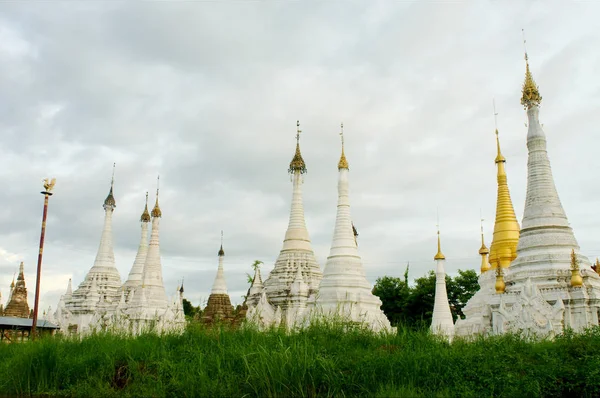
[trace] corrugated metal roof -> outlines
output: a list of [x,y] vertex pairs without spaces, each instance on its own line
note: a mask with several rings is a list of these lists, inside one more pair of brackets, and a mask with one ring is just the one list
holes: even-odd
[[[0,317],[0,327],[8,328],[31,328],[33,323],[31,319],[12,317]],[[58,329],[59,327],[55,324],[50,322],[43,319],[38,319],[36,323],[36,328],[43,328]]]

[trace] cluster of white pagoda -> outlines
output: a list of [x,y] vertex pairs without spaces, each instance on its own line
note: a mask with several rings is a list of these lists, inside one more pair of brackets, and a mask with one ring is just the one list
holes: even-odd
[[528,168],[526,199],[521,228],[517,221],[509,192],[505,167],[506,160],[500,150],[500,145],[498,140],[496,156],[498,189],[496,216],[493,240],[489,251],[485,245],[482,233],[482,245],[479,252],[482,257],[481,274],[479,278],[480,289],[469,301],[463,310],[466,318],[453,322],[447,298],[445,283],[444,257],[439,249],[435,258],[437,262],[436,279],[436,294],[431,331],[451,338],[455,336],[491,335],[509,333],[519,333],[529,336],[553,336],[569,329],[576,331],[599,325],[600,309],[600,275],[592,268],[589,259],[579,253],[580,249],[559,198],[554,181],[546,148],[547,144],[546,137],[539,120],[539,108],[542,98],[530,72],[528,59],[526,53],[526,74],[522,92],[521,104],[527,109],[528,121],[527,145],[528,151]]
[[363,325],[375,331],[392,331],[392,327],[381,309],[381,300],[371,292],[372,287],[367,280],[358,249],[354,226],[351,219],[348,182],[349,168],[344,151],[342,132],[342,151],[338,166],[338,198],[337,213],[331,248],[322,272],[315,258],[305,221],[301,186],[307,168],[301,155],[298,129],[296,151],[289,167],[289,172],[292,176],[292,202],[288,226],[280,253],[268,278],[263,282],[257,267],[246,301],[247,308],[246,319],[261,328],[284,325],[288,330],[304,326],[315,320],[329,320],[354,323]]
[[[445,257],[441,250],[439,231],[436,264],[435,300],[431,331],[450,340],[455,336],[487,335],[519,332],[531,335],[550,336],[561,333],[567,328],[577,331],[599,324],[600,304],[600,277],[592,268],[589,260],[581,254],[556,190],[546,149],[546,138],[538,119],[541,96],[531,74],[526,55],[526,74],[521,101],[528,113],[527,147],[529,152],[527,190],[522,226],[518,224],[509,192],[505,167],[506,160],[501,152],[497,129],[497,169],[498,195],[493,240],[488,251],[482,232],[480,289],[464,307],[465,318],[454,323],[446,290]],[[336,320],[362,325],[374,331],[393,331],[390,323],[380,308],[382,304],[366,278],[350,213],[349,186],[349,166],[344,152],[343,137],[339,163],[337,215],[329,255],[322,271],[314,255],[304,216],[302,186],[306,168],[300,149],[298,127],[296,151],[288,170],[292,177],[292,198],[289,222],[282,247],[273,269],[265,281],[257,267],[245,301],[238,314],[262,329],[282,326],[289,330],[305,326],[316,320]],[[160,331],[182,330],[185,324],[182,305],[183,287],[179,288],[173,298],[168,299],[163,285],[159,241],[159,220],[161,216],[157,194],[156,205],[149,215],[147,205],[141,217],[142,235],[137,255],[127,281],[123,285],[114,262],[111,225],[115,202],[112,189],[104,202],[105,216],[104,229],[95,263],[77,290],[72,293],[70,281],[66,294],[61,297],[54,319],[64,331],[75,330],[80,333],[109,326],[135,333],[148,329]],[[218,269],[209,301],[210,312],[229,315],[232,309],[227,292],[223,266],[224,251],[221,244]],[[152,228],[149,246],[147,234],[150,221]]]
[[[163,283],[159,236],[159,226],[162,215],[158,200],[158,188],[156,195],[156,203],[151,213],[148,212],[148,197],[146,193],[146,205],[140,219],[141,225],[141,238],[136,257],[127,280],[122,285],[120,275],[115,265],[112,229],[112,218],[116,203],[113,193],[114,177],[109,193],[104,202],[105,219],[99,247],[94,264],[76,290],[72,292],[71,279],[69,281],[66,293],[62,295],[54,314],[47,314],[47,319],[58,324],[63,333],[87,334],[93,331],[108,330],[136,334],[148,331],[160,332],[181,331],[185,328],[185,319],[183,309],[183,285],[179,286],[172,297],[168,297]],[[148,226],[152,223],[150,240],[148,243]]]

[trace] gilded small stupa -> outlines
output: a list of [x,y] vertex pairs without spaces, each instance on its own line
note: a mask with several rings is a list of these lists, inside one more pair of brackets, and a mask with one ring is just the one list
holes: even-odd
[[203,311],[202,317],[203,323],[212,324],[216,322],[232,320],[233,309],[230,298],[228,294],[227,287],[224,275],[223,263],[225,255],[223,247],[223,233],[221,230],[221,245],[218,254],[218,268],[210,295],[208,299],[207,305]]
[[4,310],[4,316],[8,317],[29,318],[30,316],[30,311],[27,299],[27,290],[24,277],[24,263],[21,261],[19,268],[18,276],[11,293],[10,298]]
[[495,161],[497,168],[497,196],[496,215],[492,243],[490,248],[489,257],[490,269],[494,269],[500,266],[507,269],[516,257],[517,245],[519,240],[520,228],[515,213],[512,201],[510,195],[505,167],[506,159],[501,153],[498,130],[496,127],[497,154]]

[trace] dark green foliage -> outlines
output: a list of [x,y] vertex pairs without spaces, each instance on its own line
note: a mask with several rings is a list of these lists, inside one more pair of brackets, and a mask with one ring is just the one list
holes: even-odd
[[25,395],[103,397],[140,396],[165,397],[339,397],[345,396],[378,397],[560,397],[574,396],[593,397],[600,395],[600,328],[594,328],[579,336],[569,333],[552,341],[528,342],[516,336],[497,337],[466,342],[456,339],[451,345],[433,337],[425,330],[400,329],[396,335],[374,335],[360,329],[333,325],[320,325],[289,335],[277,330],[262,332],[221,328],[206,329],[193,325],[181,336],[144,335],[138,338],[126,338],[108,334],[99,334],[80,340],[47,337],[30,343],[0,345],[0,394],[10,396]]
[[[382,309],[393,325],[400,325],[417,329],[430,326],[432,316],[435,294],[435,273],[431,270],[426,276],[415,279],[414,287],[408,285],[407,272],[405,272],[404,279],[386,276],[378,278],[372,292],[382,300]],[[459,317],[463,317],[462,309],[470,298],[479,288],[476,271],[471,270],[463,271],[459,269],[458,274],[454,279],[446,275],[446,282],[449,304],[455,321]]]
[[194,317],[197,313],[201,312],[200,307],[200,306],[197,307],[193,306],[191,302],[185,298],[183,300],[183,305],[184,315],[187,317]]

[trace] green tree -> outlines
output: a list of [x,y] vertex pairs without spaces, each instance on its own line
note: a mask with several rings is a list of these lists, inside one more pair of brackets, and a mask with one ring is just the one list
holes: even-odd
[[394,325],[406,321],[407,316],[405,312],[407,307],[407,301],[410,295],[410,288],[404,280],[394,277],[385,276],[377,279],[372,292],[382,300],[382,304],[381,308],[390,321]]
[[458,270],[458,275],[448,283],[448,277],[447,280],[447,285],[449,300],[455,321],[459,317],[464,318],[463,308],[471,297],[479,290],[478,276],[475,270]]
[[183,298],[183,305],[184,315],[192,317],[197,314],[200,310],[199,306],[197,307],[193,306],[191,302],[185,298]]
[[[408,266],[403,279],[385,276],[377,279],[373,291],[382,301],[382,309],[392,324],[402,323],[407,326],[415,328],[428,327],[431,322],[435,297],[436,276],[434,271],[429,271],[425,276],[415,279],[413,287],[408,285]],[[446,275],[446,285],[449,304],[454,320],[460,317],[464,317],[462,310],[468,301],[479,288],[477,274],[474,270],[459,271],[454,279]]]

